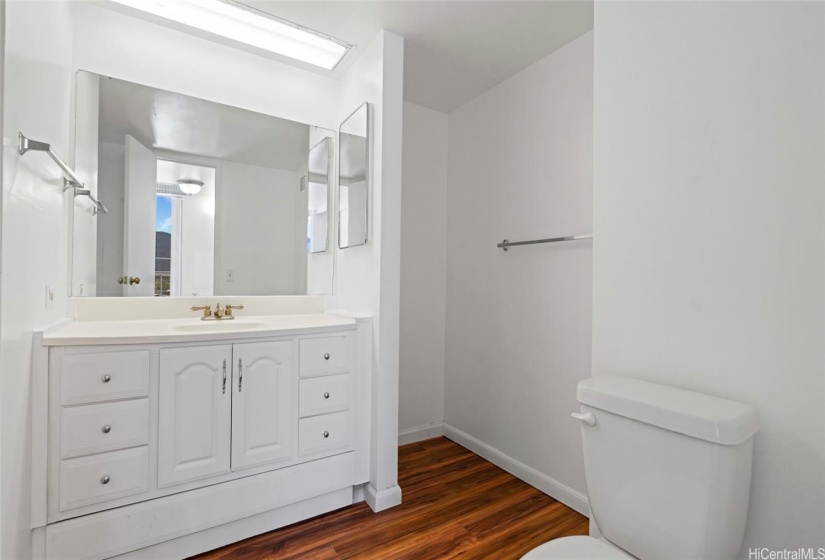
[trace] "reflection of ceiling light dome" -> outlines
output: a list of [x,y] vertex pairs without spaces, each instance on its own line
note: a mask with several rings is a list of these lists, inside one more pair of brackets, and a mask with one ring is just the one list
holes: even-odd
[[202,181],[191,179],[179,179],[177,183],[180,189],[184,194],[189,195],[193,195],[198,194],[201,190],[204,184]]

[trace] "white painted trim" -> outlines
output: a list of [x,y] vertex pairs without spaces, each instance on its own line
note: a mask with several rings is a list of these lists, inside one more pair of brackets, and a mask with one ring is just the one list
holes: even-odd
[[402,501],[402,492],[400,486],[395,486],[379,491],[376,490],[372,484],[366,484],[365,501],[375,513],[400,505]]
[[444,435],[443,423],[437,423],[413,428],[399,432],[398,439],[398,445],[400,446],[439,437]]
[[548,495],[584,515],[590,517],[588,497],[556,480],[510,457],[464,432],[445,423],[443,425],[444,436],[473,452]]
[[47,522],[48,440],[48,412],[49,349],[42,345],[43,331],[34,331],[32,338],[31,385],[31,408],[30,412],[31,434],[31,528],[44,527]]

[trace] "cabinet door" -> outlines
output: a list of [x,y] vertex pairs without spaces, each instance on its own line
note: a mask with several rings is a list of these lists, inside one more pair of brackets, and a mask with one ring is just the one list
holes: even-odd
[[293,343],[289,341],[237,344],[233,348],[232,425],[232,469],[236,470],[287,459],[292,456],[293,420],[296,415],[294,404],[296,400],[294,374],[292,363]]
[[163,487],[226,473],[230,471],[231,401],[231,367],[232,345],[218,345],[214,346],[164,349],[160,353],[159,408],[158,486]]

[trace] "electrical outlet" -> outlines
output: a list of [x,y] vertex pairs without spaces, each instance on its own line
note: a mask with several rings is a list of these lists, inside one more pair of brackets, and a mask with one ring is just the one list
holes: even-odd
[[232,269],[227,269],[226,272],[226,281],[229,282],[233,282],[234,280],[234,270]]
[[54,303],[55,296],[55,292],[52,286],[47,284],[45,287],[45,308],[48,310],[52,308]]

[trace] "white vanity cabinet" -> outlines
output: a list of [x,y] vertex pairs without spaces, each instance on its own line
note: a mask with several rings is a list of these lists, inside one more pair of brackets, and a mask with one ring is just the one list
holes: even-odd
[[163,488],[182,483],[230,472],[231,413],[232,409],[231,396],[227,389],[229,381],[232,353],[232,345],[217,345],[179,348],[165,348],[160,350],[158,424],[158,487]]
[[[42,398],[49,405],[33,412],[33,546],[44,558],[105,558],[149,547],[153,554],[176,556],[193,555],[209,542],[216,546],[352,503],[354,489],[368,481],[370,405],[369,329],[347,324],[282,336],[228,336],[223,340],[166,342],[146,344],[53,345],[44,350],[48,382],[33,386],[34,399]],[[184,536],[229,523],[237,529],[221,531],[210,539],[186,540]],[[46,462],[41,487],[38,483],[39,460]],[[274,521],[260,524],[267,515]],[[244,526],[245,518],[257,520]]]
[[294,387],[298,381],[291,363],[295,345],[291,341],[236,344],[233,348],[233,372],[230,390],[232,397],[232,445],[231,462],[232,470],[236,471],[254,466],[285,461],[295,457],[294,445],[295,405]]

